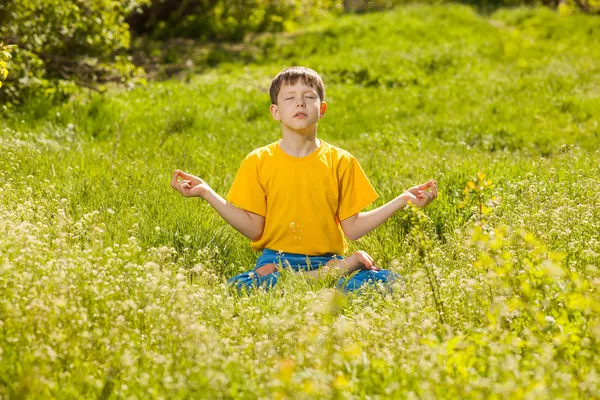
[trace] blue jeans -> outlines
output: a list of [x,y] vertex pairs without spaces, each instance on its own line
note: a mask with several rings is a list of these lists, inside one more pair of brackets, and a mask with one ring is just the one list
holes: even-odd
[[[228,280],[228,284],[235,287],[239,292],[248,291],[257,287],[262,287],[268,290],[276,285],[280,277],[280,273],[276,271],[273,273],[262,276],[258,276],[255,270],[260,267],[267,264],[273,264],[280,265],[284,268],[291,268],[295,271],[310,271],[318,269],[323,266],[329,261],[333,259],[343,259],[342,256],[332,253],[319,256],[309,256],[301,254],[278,252],[268,249],[264,249],[253,270],[236,275]],[[347,292],[355,291],[366,285],[380,282],[387,285],[399,277],[399,275],[389,270],[361,270],[351,275],[339,279],[336,285],[337,288]]]

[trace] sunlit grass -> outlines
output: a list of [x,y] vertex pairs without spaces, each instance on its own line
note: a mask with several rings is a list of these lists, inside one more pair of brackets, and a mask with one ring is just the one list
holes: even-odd
[[[224,64],[200,74],[188,83],[169,81],[130,90],[79,98],[65,105],[49,108],[42,101],[0,122],[0,398],[158,397],[167,398],[293,397],[306,398],[589,398],[599,393],[599,210],[600,164],[598,118],[599,100],[600,20],[589,17],[562,18],[546,10],[501,10],[487,19],[464,7],[415,7],[345,18],[313,26],[295,36],[257,38],[257,45],[269,49],[251,65]],[[406,277],[388,295],[373,287],[361,296],[344,297],[332,289],[332,281],[317,282],[286,272],[275,290],[239,297],[226,288],[226,278],[251,268],[256,257],[244,237],[225,224],[207,204],[177,195],[168,185],[172,169],[179,168],[200,176],[224,196],[245,154],[280,137],[279,126],[269,117],[267,88],[273,75],[288,64],[306,64],[324,74],[329,111],[318,127],[320,137],[355,154],[380,195],[377,207],[410,186],[434,177],[439,182],[440,197],[423,212],[405,211],[350,247],[368,251],[378,263]]]

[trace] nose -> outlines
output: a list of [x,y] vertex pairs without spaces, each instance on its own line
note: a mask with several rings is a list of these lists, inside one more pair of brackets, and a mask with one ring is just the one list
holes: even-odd
[[296,102],[296,107],[300,107],[299,106],[304,108],[306,106],[304,100],[305,99],[300,99],[300,100]]

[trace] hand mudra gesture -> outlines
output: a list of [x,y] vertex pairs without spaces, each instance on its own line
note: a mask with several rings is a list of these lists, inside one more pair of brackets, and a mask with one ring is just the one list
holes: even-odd
[[423,184],[412,187],[405,191],[402,195],[405,199],[413,204],[418,207],[425,207],[434,200],[438,196],[437,183],[435,180],[432,179],[427,182]]
[[175,170],[172,179],[171,183],[171,187],[176,190],[185,197],[203,197],[204,194],[209,188],[208,184],[203,180],[197,176],[191,175],[179,170]]

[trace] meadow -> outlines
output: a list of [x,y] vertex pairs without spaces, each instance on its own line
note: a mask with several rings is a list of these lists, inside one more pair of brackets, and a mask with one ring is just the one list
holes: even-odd
[[[0,398],[307,398],[376,399],[399,398],[596,398],[600,392],[600,203],[598,192],[600,185],[600,18],[591,16],[563,16],[544,8],[500,9],[485,16],[466,6],[415,6],[384,12],[324,19],[293,33],[256,36],[238,53],[212,53],[211,63],[182,80],[171,79],[133,88],[112,88],[108,94],[82,93],[63,105],[52,105],[38,97],[0,120]],[[280,137],[280,127],[269,115],[268,85],[275,74],[288,65],[306,65],[320,72],[326,84],[327,115],[319,124],[318,137],[355,155],[381,197],[371,207],[382,205],[413,185],[435,177],[441,195],[424,210],[408,209],[395,214],[387,223],[349,247],[368,251],[377,263],[404,276],[391,293],[376,287],[347,297],[333,289],[333,279],[312,280],[286,271],[276,289],[241,296],[226,287],[226,279],[251,268],[257,256],[244,238],[203,201],[182,198],[168,186],[174,168],[199,175],[224,197],[245,154]]]

